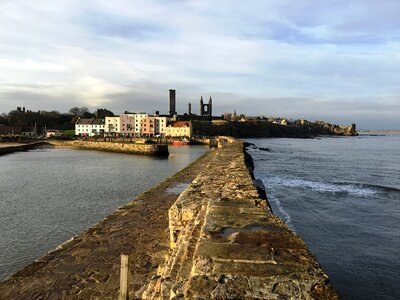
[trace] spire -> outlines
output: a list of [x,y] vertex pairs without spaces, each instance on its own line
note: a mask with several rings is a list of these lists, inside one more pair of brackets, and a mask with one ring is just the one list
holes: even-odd
[[213,103],[212,102],[212,97],[210,96],[209,100],[209,104]]

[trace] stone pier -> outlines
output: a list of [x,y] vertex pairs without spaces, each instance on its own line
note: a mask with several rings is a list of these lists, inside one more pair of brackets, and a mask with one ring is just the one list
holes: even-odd
[[319,264],[302,239],[277,217],[273,215],[266,200],[261,198],[253,182],[252,174],[247,167],[252,164],[245,155],[242,142],[227,138],[222,140],[222,147],[214,159],[196,178],[172,206],[169,211],[170,251],[163,265],[159,266],[157,276],[153,277],[142,298],[147,299],[338,299],[337,295],[329,283],[328,276],[324,273]]
[[49,140],[48,143],[55,146],[73,147],[78,149],[103,151],[123,153],[133,154],[150,155],[158,155],[163,156],[169,154],[168,149],[168,145],[164,144],[140,144],[136,143],[114,142],[99,142],[78,140],[70,141],[65,141]]
[[45,143],[43,142],[32,142],[30,143],[0,143],[0,156],[3,155],[15,152],[21,151],[25,151],[36,148],[43,145]]

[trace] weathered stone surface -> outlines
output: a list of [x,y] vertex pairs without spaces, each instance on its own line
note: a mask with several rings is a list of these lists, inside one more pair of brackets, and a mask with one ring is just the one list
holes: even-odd
[[142,296],[145,299],[298,299],[338,299],[336,293],[328,283],[328,278],[301,238],[296,235],[282,220],[273,215],[266,200],[261,198],[248,167],[252,165],[247,162],[242,143],[228,138],[221,139],[220,148],[214,159],[196,178],[171,207],[169,212],[170,240],[171,249],[163,266],[158,268],[158,273]]
[[53,140],[48,142],[49,144],[57,146],[72,147],[80,149],[93,150],[124,153],[138,154],[149,155],[168,155],[168,146],[165,144],[137,144],[133,143],[113,142],[103,142],[83,141],[79,140],[69,141],[59,141]]

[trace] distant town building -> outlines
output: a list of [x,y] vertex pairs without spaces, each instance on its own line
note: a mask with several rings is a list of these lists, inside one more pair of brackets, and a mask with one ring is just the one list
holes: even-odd
[[20,135],[24,136],[33,137],[36,135],[35,128],[33,127],[26,127],[6,126],[0,126],[0,135]]
[[140,136],[142,131],[141,126],[142,119],[149,117],[147,113],[136,113],[135,115],[134,113],[135,125],[135,136]]
[[104,119],[86,118],[80,118],[76,121],[75,126],[75,135],[80,136],[95,136],[100,135],[105,132],[105,128]]
[[33,127],[23,127],[21,133],[22,136],[31,137],[37,136],[36,135],[35,128]]
[[165,136],[166,132],[167,122],[167,117],[156,117],[155,116],[151,117],[141,118],[141,135],[144,136],[148,137],[159,136]]
[[122,132],[121,131],[121,120],[120,116],[115,116],[113,117],[105,117],[105,123],[104,132],[106,133],[110,133],[114,134]]
[[178,121],[170,123],[166,128],[166,132],[165,135],[168,137],[189,137],[189,139],[192,135],[193,130],[192,129],[192,123],[189,121]]
[[268,122],[281,125],[287,126],[289,122],[288,121],[286,118],[282,117],[274,118],[276,117],[269,117],[268,120]]
[[54,129],[49,129],[45,131],[45,135],[47,138],[52,137],[61,137],[63,135],[62,131]]
[[134,136],[135,134],[135,118],[134,114],[121,114],[120,117],[120,133],[125,136]]

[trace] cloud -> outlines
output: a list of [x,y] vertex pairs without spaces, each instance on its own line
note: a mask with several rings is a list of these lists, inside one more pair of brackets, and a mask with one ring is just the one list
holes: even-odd
[[[400,2],[392,0],[378,2],[371,0],[333,1],[303,0],[299,1],[279,0],[264,1],[248,0],[245,5],[238,1],[198,1],[120,0],[116,1],[40,0],[34,2],[3,0],[0,5],[0,100],[2,111],[14,109],[16,105],[42,109],[68,110],[71,105],[105,106],[117,112],[126,110],[151,112],[155,110],[167,111],[166,101],[169,87],[177,89],[179,111],[186,111],[188,101],[196,106],[200,95],[213,96],[215,111],[219,113],[236,108],[238,112],[291,115],[311,115],[347,121],[351,119],[373,125],[378,118],[387,127],[399,126],[395,114],[400,95],[400,15]],[[334,106],[353,108],[343,112]]]

